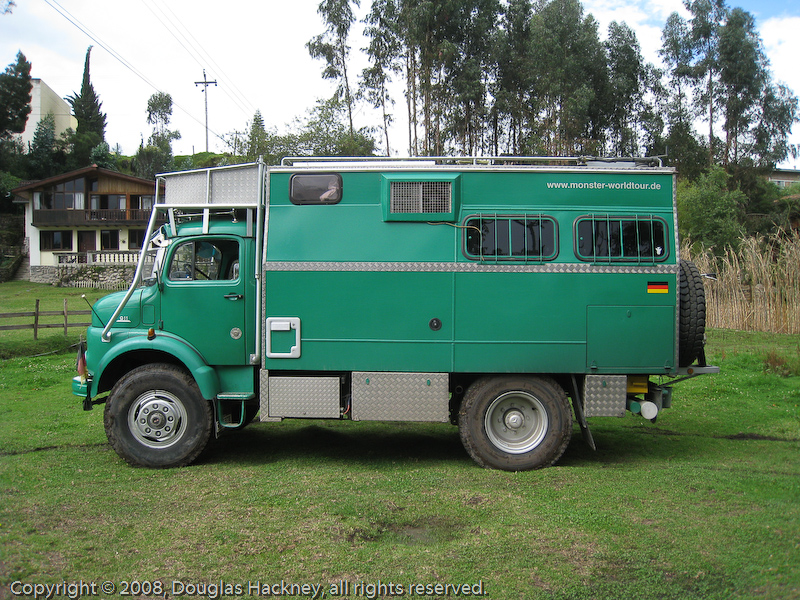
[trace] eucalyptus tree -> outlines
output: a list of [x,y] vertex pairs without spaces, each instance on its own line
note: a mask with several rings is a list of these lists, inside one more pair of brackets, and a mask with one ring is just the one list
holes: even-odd
[[533,69],[534,61],[531,28],[531,21],[533,10],[530,0],[510,0],[501,11],[498,26],[494,32],[491,46],[493,53],[492,68],[493,76],[490,90],[493,101],[491,113],[492,139],[495,154],[500,154],[501,143],[506,152],[517,155],[527,152],[527,126],[533,118],[532,97],[535,90]]
[[387,88],[392,80],[392,75],[402,72],[402,45],[399,35],[399,9],[396,0],[373,0],[370,11],[365,20],[366,27],[364,32],[369,40],[368,46],[365,50],[371,65],[362,71],[362,85],[366,99],[376,108],[381,109],[386,156],[391,155],[389,131],[393,118],[388,109],[395,103]]
[[739,8],[732,10],[726,22],[720,29],[719,46],[720,83],[724,92],[722,96],[722,107],[724,114],[725,146],[722,163],[737,165],[744,159],[750,164],[772,168],[776,162],[785,158],[788,151],[785,141],[790,131],[797,109],[797,99],[772,83],[766,56],[752,15]]
[[[451,19],[457,0],[400,0],[400,29],[406,52],[406,79],[411,127],[412,153],[429,155],[442,153],[440,143],[440,113],[436,101],[436,95],[441,93],[442,69],[443,62],[454,52],[454,46],[448,41],[453,35]],[[418,116],[422,117],[423,137],[420,148]]]
[[648,81],[647,70],[635,32],[627,24],[615,22],[610,23],[607,39],[604,44],[608,58],[609,84],[606,95],[606,110],[608,118],[608,149],[614,154],[621,156],[627,155],[636,156],[640,153],[640,121],[646,110],[645,99]]
[[667,108],[668,120],[670,126],[689,123],[694,120],[695,113],[690,96],[690,82],[692,71],[693,52],[689,40],[689,27],[687,21],[675,11],[668,18],[662,33],[662,44],[659,54],[666,67],[666,77],[670,100]]
[[534,151],[557,156],[581,153],[593,154],[598,152],[606,118],[601,101],[608,81],[606,55],[598,34],[598,25],[592,15],[584,16],[580,0],[552,0],[538,4],[532,20],[532,37],[538,117],[534,132],[540,144]]
[[484,149],[485,136],[488,113],[488,82],[487,73],[490,69],[492,32],[496,27],[500,6],[498,0],[462,0],[456,3],[456,9],[451,20],[454,22],[453,37],[449,40],[454,50],[447,55],[448,60],[442,65],[444,73],[443,81],[444,87],[440,100],[444,105],[445,125],[445,137],[451,145],[467,155],[473,155]]
[[350,53],[349,36],[352,25],[355,20],[353,6],[360,7],[360,0],[322,0],[318,7],[318,12],[324,19],[326,28],[325,32],[314,37],[306,45],[311,57],[315,59],[322,59],[327,63],[323,73],[323,78],[338,81],[336,97],[343,100],[347,110],[350,135],[355,136],[353,117],[355,99],[351,86],[348,68]]
[[133,160],[134,170],[137,176],[144,178],[153,178],[157,173],[171,170],[174,164],[171,143],[181,137],[180,131],[169,131],[168,127],[171,119],[173,102],[170,93],[158,92],[149,97],[146,109],[147,117],[147,123],[153,127],[153,131],[148,140],[147,146],[142,142]]
[[708,122],[708,165],[713,164],[715,153],[715,140],[714,127],[717,116],[716,111],[720,101],[720,90],[719,83],[720,71],[719,52],[720,30],[727,18],[729,10],[724,0],[684,0],[684,5],[692,16],[689,22],[689,36],[687,40],[693,53],[692,68],[690,72],[697,86],[696,103],[703,108]]

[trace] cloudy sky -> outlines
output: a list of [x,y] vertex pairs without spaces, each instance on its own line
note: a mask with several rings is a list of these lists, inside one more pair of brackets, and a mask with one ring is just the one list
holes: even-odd
[[[175,155],[205,150],[205,120],[203,86],[196,85],[206,70],[207,80],[218,84],[208,87],[209,150],[225,151],[221,137],[235,130],[245,130],[256,109],[260,110],[267,126],[281,130],[296,117],[304,115],[317,99],[331,96],[333,85],[321,78],[322,62],[311,60],[304,44],[324,28],[316,10],[320,0],[278,0],[210,2],[195,0],[17,0],[12,13],[0,17],[0,68],[12,62],[20,49],[32,64],[32,76],[41,79],[62,97],[79,92],[87,46],[92,45],[91,80],[109,120],[105,137],[113,149],[117,143],[124,154],[133,154],[141,141],[152,133],[146,122],[146,100],[157,91],[169,92],[175,104],[171,128],[179,130],[183,137],[172,145]],[[796,66],[800,50],[800,3],[795,0],[728,0],[731,6],[740,6],[755,16],[775,77],[800,95],[800,69]],[[646,60],[658,64],[657,52],[664,23],[672,11],[684,11],[680,0],[584,0],[584,9],[598,20],[602,36],[612,20],[623,21],[636,30]],[[405,128],[403,99],[398,93],[393,154],[404,154]],[[375,125],[380,121],[377,112],[363,107],[356,116],[356,126]],[[358,50],[366,44],[355,36],[352,42],[355,72],[364,66]],[[800,144],[800,123],[791,140]],[[797,160],[782,166],[800,168]],[[362,13],[366,10],[369,0],[362,0]]]

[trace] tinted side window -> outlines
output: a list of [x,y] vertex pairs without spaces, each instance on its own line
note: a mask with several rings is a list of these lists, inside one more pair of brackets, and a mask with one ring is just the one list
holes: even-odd
[[290,201],[294,204],[336,204],[342,199],[342,180],[341,175],[334,173],[297,173],[290,178]]
[[576,253],[579,258],[585,260],[614,261],[662,261],[668,256],[666,225],[663,220],[655,218],[628,218],[588,217],[579,219],[576,224]]
[[469,259],[534,260],[551,260],[557,256],[557,239],[554,219],[544,217],[512,216],[502,218],[477,216],[468,218],[464,224],[465,254]]

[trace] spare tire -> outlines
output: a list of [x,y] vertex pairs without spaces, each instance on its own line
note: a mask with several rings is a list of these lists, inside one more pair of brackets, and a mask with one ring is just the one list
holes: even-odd
[[686,260],[680,260],[679,317],[679,367],[687,367],[702,355],[705,342],[705,327],[706,307],[704,287],[702,276],[694,263]]

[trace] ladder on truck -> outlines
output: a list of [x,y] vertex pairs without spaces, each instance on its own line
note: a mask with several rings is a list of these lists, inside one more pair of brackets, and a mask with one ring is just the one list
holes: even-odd
[[[202,219],[202,232],[207,233],[212,215],[233,214],[237,210],[245,210],[247,217],[247,236],[255,235],[255,259],[253,263],[257,294],[255,305],[256,315],[256,340],[261,338],[261,287],[260,283],[261,248],[264,237],[265,210],[267,205],[266,192],[266,180],[267,168],[262,159],[258,162],[194,170],[165,173],[156,175],[156,194],[146,233],[133,279],[127,292],[103,330],[101,339],[109,342],[111,338],[111,329],[135,290],[141,283],[147,255],[153,245],[158,217],[165,214],[172,233],[176,233],[178,222],[182,219]],[[258,364],[260,360],[260,350],[250,357],[251,364]],[[160,182],[164,183],[164,196],[159,196]]]

